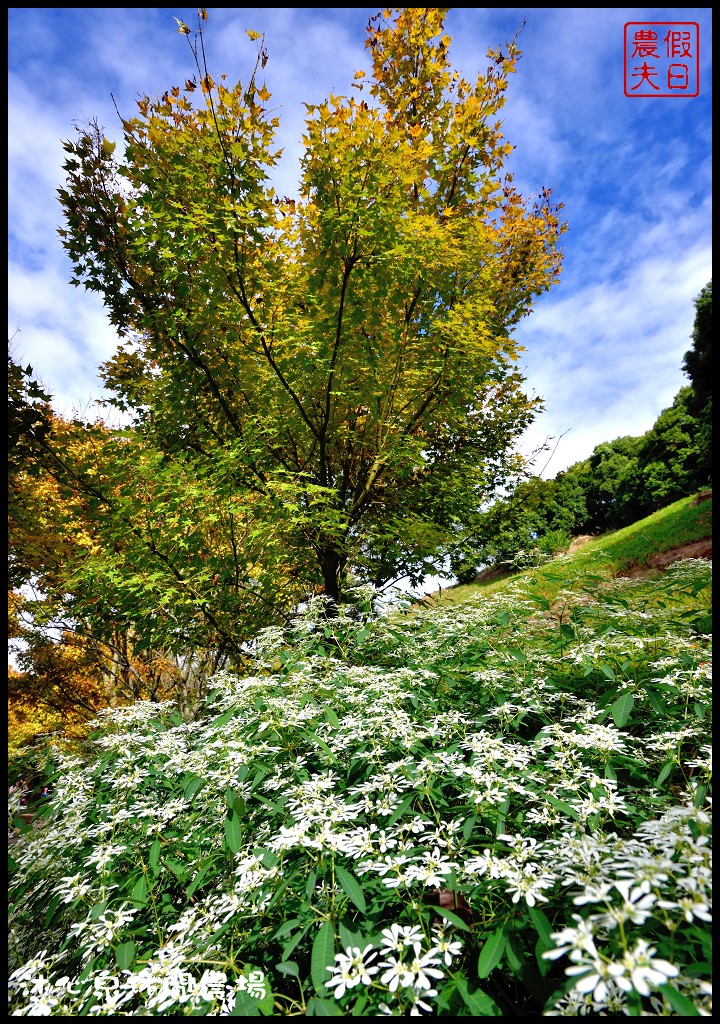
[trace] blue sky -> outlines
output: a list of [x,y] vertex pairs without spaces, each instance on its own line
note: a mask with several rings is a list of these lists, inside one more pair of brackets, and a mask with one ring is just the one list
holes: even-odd
[[[560,284],[542,297],[515,333],[526,349],[522,362],[529,390],[544,397],[546,407],[519,446],[527,455],[548,436],[551,448],[535,464],[548,478],[591,453],[596,445],[626,434],[642,435],[688,381],[681,368],[684,353],[690,348],[695,298],[711,277],[711,8],[592,8],[453,8],[446,18],[452,64],[469,80],[485,69],[487,48],[505,44],[525,22],[518,41],[523,53],[501,114],[507,140],[516,147],[508,163],[521,193],[530,196],[549,186],[570,227],[561,240],[566,260]],[[74,125],[96,117],[111,140],[122,141],[112,96],[124,116],[133,116],[136,98],[182,84],[194,71],[186,39],[177,33],[175,17],[196,25],[195,8],[10,8],[9,13],[9,287],[8,332],[16,358],[31,365],[53,395],[58,412],[94,414],[92,402],[102,394],[96,368],[114,352],[115,338],[98,297],[70,286],[71,268],[55,231],[62,223],[55,190],[63,185],[61,141],[75,136]],[[364,45],[366,23],[379,8],[208,8],[206,44],[211,72],[246,81],[256,54],[245,30],[263,32],[269,59],[264,72],[281,124],[277,143],[285,149],[275,183],[281,194],[294,194],[306,103],[320,102],[330,93],[348,93],[355,69],[370,69]],[[695,97],[624,96],[623,86],[623,28],[626,22],[695,22],[699,24],[700,94]]]

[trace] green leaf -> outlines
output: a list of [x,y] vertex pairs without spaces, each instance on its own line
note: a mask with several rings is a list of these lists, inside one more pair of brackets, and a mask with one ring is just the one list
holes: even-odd
[[505,819],[510,807],[510,800],[506,800],[498,806],[497,812],[498,814],[495,827],[495,832],[496,836],[502,835],[505,830]]
[[523,948],[516,934],[512,934],[507,936],[505,947],[503,953],[503,957],[509,970],[518,975],[522,971],[524,962],[523,955]]
[[299,968],[297,962],[293,961],[285,961],[276,965],[276,970],[281,974],[299,978]]
[[105,911],[109,903],[109,899],[96,904],[90,909],[89,916],[91,921],[97,921]]
[[161,849],[161,841],[156,837],[151,847],[149,854],[149,863],[151,868],[154,872],[157,870],[159,862]]
[[215,719],[210,724],[212,727],[219,726],[226,724],[230,721],[237,712],[237,708],[231,707]]
[[541,940],[546,944],[548,948],[553,948],[554,943],[551,937],[552,929],[550,924],[544,912],[536,907],[528,907],[528,912],[531,920]]
[[311,925],[309,923],[305,928],[297,931],[284,945],[282,951],[282,960],[286,962],[292,953],[304,938]]
[[172,858],[166,857],[161,863],[183,884],[189,872],[188,865],[184,862]]
[[363,935],[355,928],[350,928],[346,922],[347,918],[344,920],[341,919],[338,923],[339,940],[342,949],[352,946],[358,946],[362,947],[366,944]]
[[220,872],[215,862],[211,862],[199,871],[195,876],[187,889],[187,895],[191,897],[199,887],[211,877],[216,877]]
[[244,964],[243,975],[250,981],[257,981],[261,975],[264,990],[263,995],[259,997],[248,992],[249,995],[257,1001],[258,1008],[263,1015],[271,1015],[274,1008],[274,1000],[270,981],[263,970],[255,965],[251,964]]
[[230,850],[233,854],[237,854],[242,846],[242,828],[241,821],[237,813],[233,810],[229,810],[224,821],[224,828],[227,845]]
[[658,985],[658,990],[670,1005],[679,1015],[692,1016],[697,1016],[701,1015],[692,1001],[681,994],[669,984]]
[[707,794],[707,786],[699,786],[696,791],[693,800],[693,805],[697,808],[701,808],[705,801]]
[[206,783],[206,780],[198,776],[192,777],[185,787],[183,796],[186,801],[191,801],[196,794],[200,791]]
[[321,997],[327,993],[326,981],[330,980],[330,974],[327,969],[334,964],[335,946],[333,926],[330,921],[325,921],[320,927],[314,939],[311,954],[311,976],[316,990]]
[[528,661],[527,655],[521,650],[517,648],[510,647],[506,647],[505,652],[511,656],[514,660],[524,663]]
[[311,1016],[340,1016],[345,1015],[343,1011],[334,1000],[315,997],[311,997],[307,1003],[306,1015]]
[[636,990],[632,989],[625,994],[626,1012],[627,1016],[640,1016],[642,1013],[643,1003],[642,998]]
[[122,971],[128,969],[135,959],[136,943],[132,940],[119,944],[114,951],[115,959],[119,970]]
[[486,978],[498,964],[502,958],[503,952],[505,948],[506,938],[505,926],[503,924],[493,932],[485,942],[479,954],[477,972],[480,979]]
[[656,712],[665,717],[667,713],[667,706],[656,691],[648,687],[646,689],[646,694],[650,703]]
[[462,833],[466,843],[469,843],[470,837],[477,821],[477,816],[473,816],[467,819],[466,819],[463,826]]
[[306,881],[306,889],[305,889],[308,900],[310,900],[314,891],[315,886],[317,879],[317,873],[313,868],[310,872]]
[[675,764],[674,760],[667,760],[663,766],[657,778],[656,785],[659,786],[666,780],[672,771]]
[[235,998],[235,1006],[229,1015],[242,1016],[260,1016],[260,1011],[258,1001],[251,996],[245,991],[237,991]]
[[615,724],[618,729],[622,728],[626,723],[630,717],[634,703],[635,697],[632,693],[626,692],[619,697],[611,706],[610,710]]
[[481,988],[477,988],[470,992],[467,980],[460,974],[456,979],[456,987],[462,998],[464,1003],[474,1016],[503,1016],[502,1012],[498,1005]]
[[148,893],[149,889],[147,879],[143,874],[138,880],[133,888],[130,898],[131,902],[138,907],[142,907],[146,905],[148,901]]
[[54,916],[56,910],[62,898],[62,894],[56,894],[51,900],[48,906],[45,916],[45,927],[49,928]]
[[335,865],[335,875],[340,885],[346,894],[352,901],[361,913],[365,913],[367,908],[364,893],[359,883],[351,873],[339,865]]
[[535,944],[535,955],[540,975],[544,977],[549,973],[553,966],[551,961],[543,957],[543,953],[555,947],[553,944],[549,945],[540,937]]
[[683,974],[689,977],[697,977],[710,976],[712,972],[712,964],[708,962],[700,962],[691,964],[684,968]]
[[387,825],[390,826],[394,825],[405,813],[411,806],[415,798],[415,794],[413,792],[405,798],[401,804],[393,813],[388,820]]
[[242,816],[246,815],[247,811],[247,805],[241,793],[235,791],[232,787],[228,787],[225,794],[225,800],[228,807],[231,810]]
[[301,733],[311,746],[316,745],[323,751],[330,760],[335,761],[336,759],[335,755],[329,746],[321,738],[314,734],[306,732]]
[[547,793],[543,794],[545,800],[553,806],[575,820],[580,821],[580,816],[571,805],[559,799],[554,797]]
[[465,931],[470,931],[468,925],[464,922],[460,916],[444,907],[436,905],[432,905],[432,910],[434,914],[438,914],[458,928]]

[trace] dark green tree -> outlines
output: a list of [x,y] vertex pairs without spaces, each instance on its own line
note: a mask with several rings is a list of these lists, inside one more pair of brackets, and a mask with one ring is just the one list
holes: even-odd
[[638,455],[641,439],[637,437],[624,436],[597,446],[588,461],[585,494],[588,532],[597,533],[619,528],[640,517],[640,492]]
[[693,347],[685,354],[682,366],[683,372],[689,377],[693,391],[693,396],[688,406],[694,415],[700,415],[712,398],[712,282],[710,281],[701,291],[694,301],[696,312],[692,335]]
[[688,411],[697,418],[699,425],[698,435],[696,442],[700,452],[698,467],[698,481],[695,486],[701,487],[710,483],[712,471],[712,283],[711,280],[702,290],[695,300],[696,313],[692,335],[693,346],[685,355],[682,370],[690,379],[692,390],[687,402]]
[[638,460],[641,480],[639,512],[646,515],[691,493],[707,483],[705,471],[709,466],[708,455],[702,430],[703,418],[694,416],[690,409],[697,408],[696,395],[691,387],[685,387],[678,392],[671,407],[662,412],[651,429],[642,438],[638,453]]

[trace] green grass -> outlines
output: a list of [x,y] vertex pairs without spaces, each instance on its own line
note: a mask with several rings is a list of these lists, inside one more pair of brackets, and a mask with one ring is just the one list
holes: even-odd
[[686,497],[664,508],[628,527],[592,539],[570,555],[563,555],[544,565],[470,584],[453,586],[430,595],[423,604],[438,605],[456,604],[495,594],[507,587],[509,581],[527,580],[539,585],[544,597],[552,598],[557,591],[563,589],[581,573],[599,574],[609,579],[649,565],[654,556],[712,536],[712,498],[693,505],[694,497]]

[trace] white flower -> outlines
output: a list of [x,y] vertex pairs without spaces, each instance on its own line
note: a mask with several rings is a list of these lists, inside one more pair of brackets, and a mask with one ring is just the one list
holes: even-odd
[[611,929],[628,920],[637,925],[643,924],[652,914],[652,908],[657,901],[655,893],[644,893],[642,886],[632,886],[631,879],[621,879],[612,884],[620,892],[623,898],[622,907],[609,906],[607,912],[602,918],[603,922]]
[[421,929],[418,925],[408,926],[404,926],[394,923],[391,927],[382,930],[382,934],[385,940],[382,944],[381,949],[382,953],[388,955],[394,952],[401,952],[405,947],[419,945],[424,937]]
[[655,988],[667,982],[669,978],[678,976],[679,969],[664,959],[654,959],[655,948],[650,946],[645,940],[639,939],[634,949],[624,955],[622,962],[623,969],[629,977],[624,975],[616,978],[617,985],[626,992],[634,988],[641,996],[649,996],[651,988]]
[[535,875],[533,871],[534,865],[525,865],[525,872],[512,868],[507,872],[508,891],[513,894],[512,903],[518,903],[522,896],[529,907],[535,906],[537,901],[548,902],[547,898],[541,890],[552,887],[556,879],[550,874]]
[[681,910],[686,921],[690,923],[696,918],[711,923],[712,919],[709,904],[697,897],[688,896],[686,897],[680,897],[677,901],[665,900],[658,901],[658,906],[664,909],[677,909]]
[[399,986],[404,987],[409,987],[412,985],[414,976],[412,971],[400,960],[394,957],[389,958],[379,966],[388,968],[381,977],[381,982],[387,985],[392,993],[396,992]]
[[487,874],[490,878],[495,879],[501,877],[502,871],[502,861],[498,858],[494,858],[487,847],[481,854],[466,861],[464,865],[463,872],[464,876],[472,878],[473,875],[482,875]]
[[58,893],[62,895],[62,903],[71,903],[85,895],[92,887],[91,883],[85,879],[86,878],[79,872],[71,876],[66,876],[61,879],[56,888]]
[[422,880],[426,886],[439,887],[443,885],[445,876],[458,867],[457,863],[444,858],[437,845],[431,853],[423,853],[423,863],[413,865],[408,869],[407,876],[409,880]]
[[[383,879],[383,883],[388,887],[397,887],[408,884],[409,876],[403,866],[409,862],[409,858],[402,854],[397,854],[393,856],[387,856],[381,861],[365,861],[358,865],[359,869],[365,872],[371,870],[375,870]],[[383,877],[392,871],[396,872],[394,877]]]
[[446,965],[451,966],[453,957],[461,954],[463,947],[462,941],[452,940],[446,933],[442,927],[434,926],[433,945],[431,949],[431,953],[441,955]]
[[108,864],[113,857],[125,851],[127,846],[112,844],[105,847],[97,847],[93,852],[84,862],[88,867],[94,864],[98,873]]
[[412,997],[412,1007],[410,1011],[410,1016],[422,1016],[421,1010],[426,1014],[432,1013],[432,1006],[423,1000],[437,995],[437,990],[430,989],[422,992],[423,999],[420,998],[419,992],[413,990]]
[[573,987],[580,993],[592,993],[593,1001],[599,1006],[605,1005],[612,990],[612,983],[624,974],[624,967],[620,964],[604,963],[597,957],[567,968],[565,972],[569,977],[580,975]]
[[391,991],[395,992],[399,984],[403,987],[411,987],[415,990],[429,992],[432,986],[431,978],[438,979],[444,977],[443,971],[437,969],[438,961],[436,951],[430,951],[420,956],[420,943],[414,943],[414,955],[411,961],[405,962],[392,957],[379,966],[389,968],[381,977],[382,984],[388,984]]
[[397,846],[397,839],[387,835],[384,829],[378,833],[377,841],[379,850],[383,853],[396,846]]
[[594,940],[593,922],[582,918],[574,913],[571,917],[578,923],[576,928],[566,928],[559,932],[553,932],[551,936],[556,943],[556,949],[546,951],[541,955],[545,959],[556,959],[572,951],[588,954],[592,957],[597,957],[597,952]]
[[115,937],[117,933],[125,924],[130,923],[137,912],[134,908],[129,911],[123,910],[122,908],[114,912],[107,912],[99,916],[97,921],[98,931],[98,937],[103,938],[107,942],[111,942]]
[[[606,902],[611,888],[611,883],[602,881],[596,882],[586,882],[584,892],[574,897],[572,901],[575,906],[582,906],[591,903]],[[573,878],[572,873],[566,876],[566,881]]]
[[355,986],[361,982],[366,985],[371,984],[372,976],[380,970],[379,966],[368,966],[377,955],[369,943],[362,951],[357,947],[346,947],[345,953],[335,955],[336,964],[327,967],[327,970],[332,972],[333,976],[326,984],[329,989],[335,987],[335,998],[340,1000],[347,990]]

